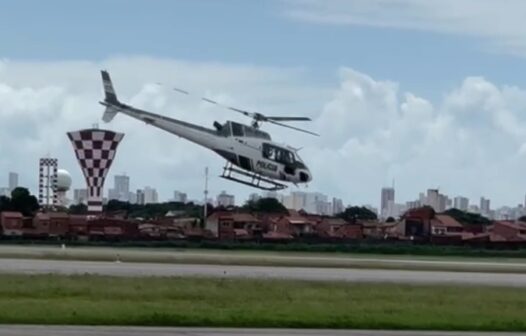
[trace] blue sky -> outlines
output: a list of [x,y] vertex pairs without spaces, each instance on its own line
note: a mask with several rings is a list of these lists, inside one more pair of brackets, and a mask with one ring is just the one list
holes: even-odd
[[0,13],[0,56],[13,59],[48,60],[97,60],[120,55],[143,55],[190,60],[250,64],[268,66],[301,67],[317,80],[328,83],[334,80],[334,68],[349,66],[369,74],[374,77],[397,80],[405,89],[437,99],[442,91],[450,88],[466,76],[482,75],[497,83],[524,85],[526,80],[524,59],[499,53],[485,52],[479,38],[404,29],[395,29],[350,25],[324,25],[292,19],[284,14],[289,6],[288,1],[276,0],[257,1],[235,0],[166,0],[148,1],[104,0],[82,1],[54,0],[46,1],[30,0],[4,1]]
[[[410,200],[428,187],[442,186],[450,196],[463,195],[476,199],[483,195],[502,205],[523,202],[526,186],[520,183],[526,163],[526,28],[523,18],[526,2],[519,0],[311,0],[160,0],[152,1],[96,0],[88,1],[54,0],[13,0],[0,3],[0,152],[0,171],[17,170],[30,185],[35,185],[33,161],[4,146],[14,129],[25,151],[35,156],[45,152],[62,153],[71,150],[63,140],[63,133],[99,118],[100,89],[98,70],[107,66],[115,76],[119,93],[146,108],[210,125],[215,117],[232,118],[229,114],[192,113],[203,108],[148,85],[147,80],[186,85],[245,108],[255,106],[270,114],[307,114],[314,118],[310,128],[323,134],[319,141],[270,126],[271,134],[304,149],[302,154],[315,173],[312,188],[353,204],[378,204],[380,188],[396,178],[400,200]],[[187,168],[207,165],[219,171],[222,162],[213,155],[128,120],[119,118],[107,127],[148,133],[147,139],[129,134],[113,173],[127,171],[138,184],[159,186],[163,198],[169,198],[173,189],[182,189],[199,198],[202,180]],[[213,193],[228,189],[245,198],[252,190],[212,180]],[[69,155],[64,160],[71,170],[79,169]],[[140,146],[144,146],[142,158],[132,157]],[[146,174],[143,162],[156,163],[149,166]],[[321,161],[333,162],[335,167],[329,167]],[[169,141],[172,148],[161,147]],[[148,148],[160,147],[158,153]],[[35,115],[37,109],[44,117]]]

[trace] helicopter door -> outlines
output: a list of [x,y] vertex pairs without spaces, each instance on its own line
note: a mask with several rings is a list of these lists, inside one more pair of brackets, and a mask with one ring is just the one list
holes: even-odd
[[244,156],[239,155],[238,157],[239,161],[239,166],[244,169],[248,171],[253,171],[252,164],[252,160]]

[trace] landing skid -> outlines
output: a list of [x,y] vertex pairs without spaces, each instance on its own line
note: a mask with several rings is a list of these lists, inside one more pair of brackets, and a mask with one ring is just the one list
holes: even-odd
[[268,191],[276,191],[284,189],[288,187],[284,184],[279,183],[269,178],[264,177],[259,174],[255,173],[248,172],[237,168],[233,166],[230,162],[227,162],[223,169],[221,177],[226,179],[257,188]]

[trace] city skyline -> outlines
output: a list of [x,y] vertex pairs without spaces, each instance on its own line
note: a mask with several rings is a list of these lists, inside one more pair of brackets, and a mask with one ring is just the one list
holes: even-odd
[[[495,22],[497,34],[489,34],[485,24],[493,10],[478,12],[471,1],[458,0],[464,10],[452,13],[436,0],[425,6],[416,6],[414,1],[401,0],[403,10],[395,11],[389,6],[365,6],[363,1],[279,1],[208,3],[207,7],[192,3],[164,1],[153,7],[142,1],[130,5],[130,19],[122,19],[120,5],[98,1],[74,5],[63,0],[59,11],[32,0],[28,1],[35,10],[28,14],[27,7],[16,2],[0,13],[0,22],[7,28],[0,31],[3,43],[0,47],[0,148],[0,172],[18,171],[21,183],[36,191],[35,158],[48,155],[58,158],[62,167],[70,172],[78,189],[80,175],[63,134],[101,122],[102,107],[98,103],[102,96],[100,69],[111,71],[121,98],[142,109],[210,127],[216,121],[232,120],[248,123],[247,118],[175,94],[170,88],[175,86],[237,107],[274,115],[300,114],[313,120],[305,126],[322,135],[316,138],[266,124],[264,128],[275,140],[298,148],[314,178],[307,188],[290,191],[319,191],[353,204],[378,204],[378,190],[397,179],[397,197],[405,200],[430,187],[474,199],[489,197],[493,207],[518,203],[526,189],[522,177],[526,162],[526,86],[523,63],[522,32],[511,29],[509,24],[522,24],[512,15],[525,9],[519,2],[488,2],[488,6],[511,18]],[[161,200],[171,197],[174,188],[187,191],[191,199],[201,199],[204,166],[210,168],[210,194],[226,190],[240,199],[246,199],[253,190],[218,179],[224,163],[216,154],[137,122],[117,116],[107,127],[129,135],[123,142],[113,169],[133,176],[142,185],[157,186]],[[378,24],[378,18],[388,19],[393,25],[388,28]],[[97,29],[92,29],[91,16],[87,12],[99,17]],[[27,38],[22,44],[11,32],[18,31]],[[19,16],[27,17],[26,22],[14,19]],[[107,36],[103,31],[113,31],[115,36]],[[457,20],[462,13],[474,14]],[[164,41],[168,33],[172,43]]]
[[[294,190],[275,192],[267,192],[255,189],[245,198],[237,198],[233,195],[228,194],[226,190],[219,191],[215,195],[220,197],[223,193],[238,201],[233,204],[237,206],[243,205],[247,201],[267,196],[276,198],[288,208],[298,210],[302,208],[287,195],[292,197],[296,194],[310,194],[314,197],[321,197],[326,205],[330,207],[331,211],[321,211],[305,208],[306,202],[302,201],[303,210],[310,210],[316,213],[335,213],[335,202],[339,210],[348,206],[364,206],[377,213],[380,218],[390,217],[393,212],[398,215],[408,209],[428,204],[440,212],[450,208],[456,208],[460,210],[477,213],[481,213],[489,217],[493,216],[488,210],[494,211],[499,210],[511,213],[510,217],[514,217],[513,213],[518,212],[522,213],[523,209],[517,209],[518,205],[526,207],[526,192],[523,199],[511,204],[492,206],[491,198],[483,196],[473,199],[460,195],[456,195],[452,193],[442,194],[439,189],[426,188],[428,195],[420,191],[418,198],[411,198],[399,201],[395,199],[396,187],[382,187],[378,203],[360,203],[352,204],[331,195],[318,192]],[[160,197],[156,186],[146,186],[134,189],[131,182],[132,178],[125,173],[109,174],[113,181],[113,185],[106,186],[103,190],[103,195],[106,200],[114,199],[134,203],[138,203],[138,191],[142,192],[143,202],[148,203],[175,201],[202,203],[202,196],[203,190],[191,193],[179,190],[172,190],[172,197]],[[73,185],[67,194],[74,205],[80,199],[86,200],[86,190],[82,185],[78,186]],[[7,181],[13,181],[15,175],[18,181],[19,176],[17,172],[8,172]],[[0,195],[8,195],[9,187],[0,187]],[[128,199],[123,198],[121,193],[112,194],[117,189],[124,193],[128,190]],[[210,198],[208,203],[218,204],[217,198]],[[435,205],[442,201],[443,205]],[[428,200],[431,196],[435,200]],[[194,194],[198,197],[188,196]],[[440,197],[446,198],[440,201]]]

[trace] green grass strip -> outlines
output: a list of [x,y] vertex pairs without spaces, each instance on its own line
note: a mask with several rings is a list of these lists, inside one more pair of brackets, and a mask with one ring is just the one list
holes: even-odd
[[31,324],[178,326],[265,327],[336,328],[447,330],[525,331],[526,289],[482,287],[426,286],[407,285],[327,283],[294,281],[184,278],[129,278],[94,276],[21,275],[0,275],[0,323]]

